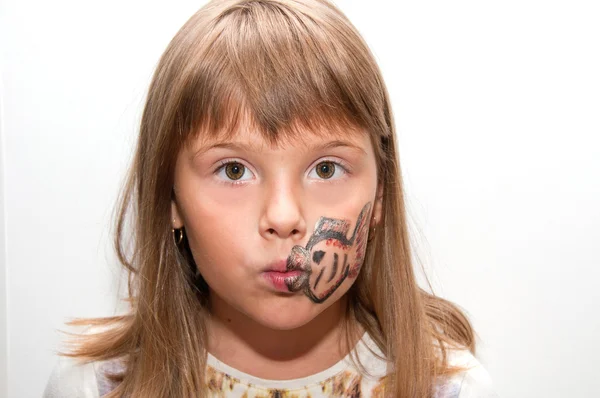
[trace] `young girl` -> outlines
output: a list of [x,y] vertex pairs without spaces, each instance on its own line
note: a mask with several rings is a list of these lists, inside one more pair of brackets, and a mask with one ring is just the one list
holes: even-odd
[[129,272],[131,310],[127,315],[76,321],[77,325],[90,325],[56,367],[46,389],[45,397],[325,397],[494,397],[487,374],[474,357],[474,335],[468,320],[455,306],[418,288],[413,272],[392,114],[381,74],[363,39],[340,11],[325,0],[214,0],[197,12],[174,37],[159,62],[146,101],[136,153],[122,199],[116,239],[117,253]]

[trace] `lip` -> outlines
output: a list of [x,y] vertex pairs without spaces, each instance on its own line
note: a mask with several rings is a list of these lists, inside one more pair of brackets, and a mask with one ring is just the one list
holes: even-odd
[[292,293],[295,291],[290,289],[290,286],[295,286],[299,280],[305,276],[305,272],[298,270],[292,270],[286,272],[266,271],[261,274],[262,278],[271,286],[275,288],[278,291],[283,292]]
[[277,260],[269,264],[261,273],[262,278],[278,291],[291,293],[298,291],[308,278],[310,273],[310,270],[306,268],[304,257],[299,256],[295,247],[292,251],[291,255],[286,259]]
[[285,273],[293,271],[298,271],[305,272],[309,271],[306,266],[304,258],[300,255],[298,255],[297,250],[292,249],[292,253],[288,258],[275,261],[266,266],[262,271],[265,272],[274,272]]
[[266,267],[263,270],[263,272],[271,272],[284,273],[288,271],[287,266],[287,260],[285,259],[281,259],[283,260],[278,260],[271,263]]

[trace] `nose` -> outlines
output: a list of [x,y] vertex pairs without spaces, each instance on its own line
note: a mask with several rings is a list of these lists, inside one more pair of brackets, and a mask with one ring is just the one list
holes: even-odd
[[260,221],[260,227],[261,233],[265,239],[272,239],[277,238],[284,239],[291,238],[295,240],[299,240],[306,234],[306,225],[301,205],[302,201],[302,193],[300,188],[295,186],[291,183],[280,180],[274,181],[265,193],[264,207],[262,213]]

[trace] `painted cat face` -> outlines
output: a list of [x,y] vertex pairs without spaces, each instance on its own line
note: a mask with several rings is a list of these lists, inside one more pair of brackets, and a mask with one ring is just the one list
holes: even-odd
[[298,291],[302,290],[309,299],[316,303],[321,303],[331,296],[344,281],[348,277],[353,278],[357,276],[364,259],[368,233],[368,228],[371,210],[371,203],[367,203],[360,212],[353,231],[349,238],[348,235],[351,224],[346,220],[321,217],[317,223],[314,231],[305,247],[297,245],[292,250],[287,262],[287,269],[304,271],[301,275],[288,281],[287,285],[290,291]]

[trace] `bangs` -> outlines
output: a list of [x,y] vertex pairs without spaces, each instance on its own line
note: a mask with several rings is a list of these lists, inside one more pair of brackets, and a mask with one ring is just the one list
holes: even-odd
[[[323,9],[314,10],[295,3],[293,9],[283,2],[258,0],[232,3],[215,12],[213,2],[193,17],[182,29],[178,35],[192,36],[179,39],[189,43],[179,54],[188,60],[181,60],[185,68],[181,77],[183,81],[177,119],[184,123],[179,130],[185,141],[200,134],[209,136],[230,137],[241,128],[250,128],[260,133],[268,142],[275,143],[282,139],[302,139],[302,132],[307,130],[314,134],[344,134],[348,131],[364,130],[372,135],[371,139],[386,137],[390,134],[389,120],[385,117],[385,92],[378,69],[367,47],[349,22],[335,9],[323,4]],[[211,18],[201,14],[213,12]],[[193,33],[194,24],[200,25]]]

